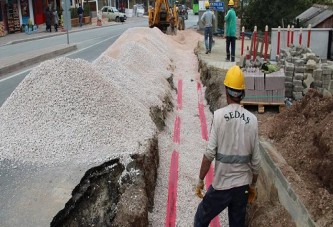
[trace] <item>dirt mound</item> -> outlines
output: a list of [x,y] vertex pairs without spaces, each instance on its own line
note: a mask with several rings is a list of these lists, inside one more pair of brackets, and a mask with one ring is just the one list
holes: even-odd
[[325,216],[326,221],[318,221],[323,226],[328,226],[333,224],[333,206],[331,202],[333,198],[333,171],[332,167],[333,163],[333,99],[330,97],[324,97],[314,89],[310,89],[307,94],[290,108],[270,120],[268,131],[268,135],[273,141],[278,150],[283,156],[290,166],[294,168],[297,173],[304,182],[305,187],[299,191],[308,191],[301,194],[302,199],[310,212],[317,221]]

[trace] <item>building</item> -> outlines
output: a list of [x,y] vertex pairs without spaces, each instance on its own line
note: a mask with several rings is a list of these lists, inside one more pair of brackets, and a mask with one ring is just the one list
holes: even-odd
[[314,5],[296,17],[296,22],[297,20],[298,26],[296,27],[307,27],[311,24],[312,29],[313,28],[332,28],[333,26],[333,6],[314,4]]
[[[40,25],[45,23],[45,10],[48,6],[52,12],[55,8],[58,12],[62,12],[61,2],[64,0],[0,0],[0,37],[11,33],[21,32],[23,26],[28,24],[29,18],[32,24]],[[83,0],[68,0],[73,8],[79,4],[77,3],[82,3]],[[97,2],[95,1],[88,1],[91,2]]]

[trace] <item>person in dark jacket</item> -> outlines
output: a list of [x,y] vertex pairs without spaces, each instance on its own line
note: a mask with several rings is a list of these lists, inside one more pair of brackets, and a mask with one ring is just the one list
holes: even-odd
[[53,15],[49,8],[50,7],[47,7],[45,13],[45,17],[46,29],[47,33],[48,31],[51,32],[51,27],[52,17]]
[[79,15],[79,19],[80,27],[82,27],[83,12],[85,11],[83,9],[80,2],[79,5],[79,6],[77,10],[77,14]]
[[56,9],[53,13],[54,19],[54,28],[57,33],[58,30],[59,18],[57,10]]

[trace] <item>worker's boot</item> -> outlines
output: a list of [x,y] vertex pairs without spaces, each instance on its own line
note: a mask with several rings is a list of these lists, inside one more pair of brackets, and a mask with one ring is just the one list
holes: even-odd
[[227,55],[225,61],[228,62],[230,61],[230,54],[227,53]]

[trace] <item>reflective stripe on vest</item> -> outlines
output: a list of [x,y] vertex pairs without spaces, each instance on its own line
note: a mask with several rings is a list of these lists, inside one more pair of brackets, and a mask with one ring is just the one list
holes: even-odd
[[237,155],[229,155],[219,154],[218,152],[216,159],[217,160],[222,163],[234,164],[236,163],[240,164],[249,163],[250,161],[250,155],[243,155],[245,156]]

